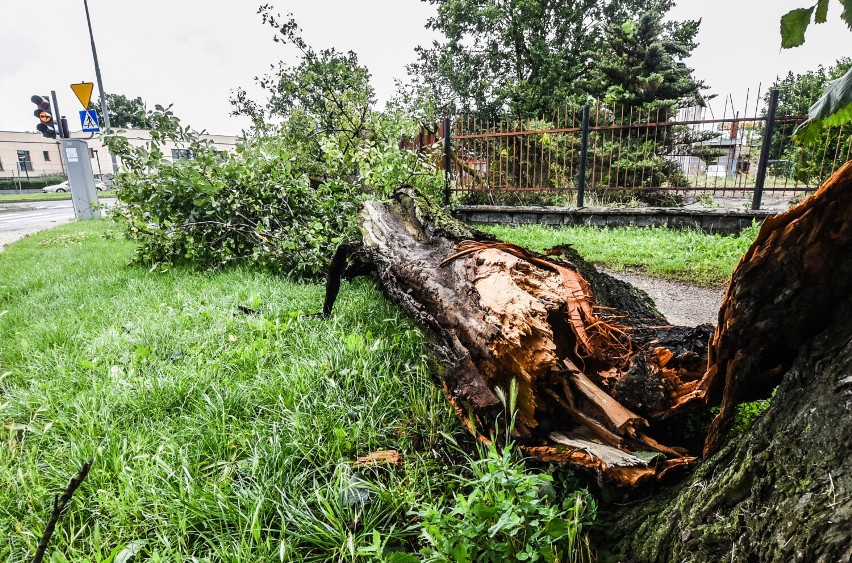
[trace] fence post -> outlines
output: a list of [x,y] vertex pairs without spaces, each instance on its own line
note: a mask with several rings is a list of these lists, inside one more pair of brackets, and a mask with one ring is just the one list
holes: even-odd
[[756,175],[752,206],[752,210],[757,210],[760,208],[768,164],[774,127],[774,123],[777,111],[779,92],[776,88],[770,91],[770,98],[767,113],[760,158]]
[[451,137],[450,132],[451,120],[449,116],[446,116],[443,121],[443,137],[444,159],[445,184],[444,191],[444,204],[449,206],[450,200],[450,187],[451,165],[452,161],[451,156]]
[[581,137],[579,172],[577,200],[577,207],[584,207],[584,194],[586,179],[586,164],[588,148],[589,124],[589,119],[590,109],[588,104],[583,106]]

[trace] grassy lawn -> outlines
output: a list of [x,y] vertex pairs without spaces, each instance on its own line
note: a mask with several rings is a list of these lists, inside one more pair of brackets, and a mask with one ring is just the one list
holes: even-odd
[[570,244],[590,261],[615,270],[629,270],[642,272],[653,276],[677,280],[710,287],[722,286],[729,277],[738,261],[754,239],[759,227],[755,226],[745,230],[737,236],[711,235],[694,230],[672,230],[661,228],[624,227],[611,229],[601,229],[594,227],[574,227],[554,228],[545,226],[534,225],[519,227],[478,227],[500,238],[541,252],[556,245]]
[[[483,506],[505,501],[507,489],[490,489],[493,475],[510,475],[507,484],[528,478],[516,468],[490,460],[483,476],[469,470],[471,461],[448,446],[446,436],[458,435],[460,425],[431,379],[421,333],[382,297],[369,279],[344,285],[333,316],[327,320],[312,315],[322,306],[323,284],[296,282],[240,268],[214,274],[178,268],[163,274],[127,264],[134,247],[109,220],[64,225],[25,239],[0,252],[0,497],[0,561],[30,561],[51,510],[52,499],[88,459],[94,460],[91,472],[77,492],[50,543],[47,561],[126,561],[130,558],[154,561],[362,561],[388,548],[415,551],[423,545],[413,507],[449,494],[454,488],[492,490]],[[736,238],[654,229],[524,229],[489,229],[500,237],[540,250],[568,241],[592,260],[616,268],[641,268],[656,275],[716,284],[725,278],[754,235],[754,229]],[[353,459],[384,448],[401,452],[401,465],[355,468]],[[471,514],[450,512],[441,522],[449,539],[463,522],[472,536],[488,543]],[[481,481],[461,481],[459,475],[472,475]],[[570,492],[555,482],[562,496]]]
[[[321,307],[323,287],[238,269],[216,274],[184,270],[156,273],[126,264],[133,249],[112,222],[92,221],[57,228],[15,243],[0,256],[0,561],[30,561],[49,515],[53,498],[87,459],[94,459],[91,472],[76,494],[51,541],[47,561],[126,561],[133,553],[152,561],[244,561],[355,560],[377,542],[399,547],[412,539],[407,511],[414,496],[427,497],[442,484],[444,433],[454,434],[459,427],[443,396],[429,379],[421,335],[367,280],[344,286],[332,319],[311,316]],[[353,470],[351,461],[372,451],[393,448],[404,454],[401,466]]]
[[[66,192],[64,193],[42,193],[20,194],[4,194],[0,195],[0,203],[7,202],[20,202],[39,201],[62,200],[70,200],[71,194]],[[115,197],[115,191],[102,191],[97,194],[99,198],[108,197]]]

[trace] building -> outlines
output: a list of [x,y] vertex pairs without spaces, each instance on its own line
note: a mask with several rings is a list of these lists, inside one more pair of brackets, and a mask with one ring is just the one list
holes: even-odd
[[[49,177],[66,178],[67,174],[61,154],[59,139],[52,139],[44,137],[39,133],[0,131],[0,180],[23,180]],[[96,176],[107,177],[112,173],[112,155],[98,137],[79,132],[70,134],[72,138],[86,140],[93,170]],[[238,138],[233,136],[203,134],[201,138],[210,140],[217,151],[230,152],[235,149]],[[148,130],[128,129],[122,133],[128,140],[132,146],[141,146],[152,139]],[[191,157],[187,149],[168,141],[164,143],[164,157],[171,160]],[[117,163],[120,169],[121,161],[117,158]]]

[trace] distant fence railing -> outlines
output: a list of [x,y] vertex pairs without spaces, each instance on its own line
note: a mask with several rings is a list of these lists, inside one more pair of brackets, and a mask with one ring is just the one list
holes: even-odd
[[752,195],[753,207],[758,209],[763,191],[794,193],[812,191],[852,156],[852,136],[840,126],[828,134],[820,146],[796,146],[790,137],[794,127],[806,119],[805,115],[776,115],[779,94],[773,91],[768,104],[756,103],[750,115],[725,111],[721,117],[707,116],[707,108],[685,108],[670,116],[665,106],[652,110],[618,106],[601,102],[559,110],[547,119],[486,121],[463,116],[445,120],[439,135],[444,138],[444,167],[448,181],[448,193],[493,195],[505,192],[545,192],[572,193],[581,207],[587,194],[604,195],[620,192],[657,191]]

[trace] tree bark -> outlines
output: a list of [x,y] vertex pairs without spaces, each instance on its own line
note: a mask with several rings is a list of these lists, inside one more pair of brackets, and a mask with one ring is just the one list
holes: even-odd
[[597,531],[597,545],[609,547],[603,561],[776,561],[831,562],[852,560],[852,294],[852,166],[851,162],[836,173],[814,196],[787,212],[768,220],[736,269],[724,299],[704,381],[709,402],[721,398],[721,409],[710,430],[704,450],[708,455],[720,445],[740,402],[767,396],[780,380],[768,410],[745,432],[725,443],[719,451],[702,462],[688,479],[644,501],[621,507],[609,506]]

